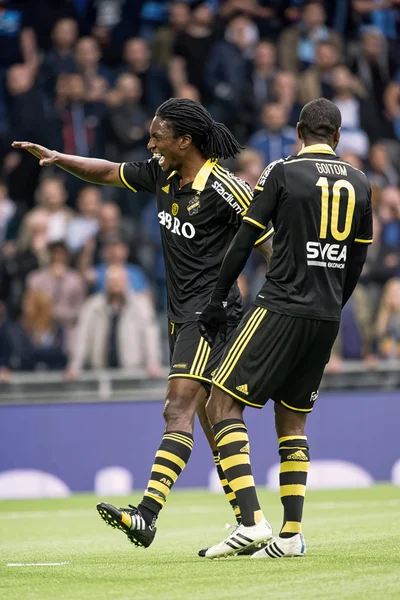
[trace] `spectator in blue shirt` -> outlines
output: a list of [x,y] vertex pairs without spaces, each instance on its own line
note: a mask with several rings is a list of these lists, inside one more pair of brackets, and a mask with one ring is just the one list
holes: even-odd
[[248,146],[262,153],[264,157],[265,165],[273,161],[278,160],[292,154],[294,145],[296,142],[296,132],[294,128],[288,126],[288,115],[286,110],[282,104],[270,103],[263,106],[261,118],[264,127],[253,135],[249,141]]
[[111,237],[104,246],[103,251],[103,262],[95,267],[93,275],[94,275],[93,292],[105,292],[106,274],[108,267],[116,265],[124,266],[128,276],[129,289],[137,293],[150,291],[149,283],[145,274],[141,267],[128,262],[129,252],[129,248],[127,244],[118,237]]

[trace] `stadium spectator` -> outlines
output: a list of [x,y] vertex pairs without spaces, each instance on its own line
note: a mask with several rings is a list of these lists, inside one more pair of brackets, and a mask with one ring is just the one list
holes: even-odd
[[384,103],[386,114],[392,124],[393,128],[396,137],[400,142],[400,68],[396,73],[394,79],[390,83],[386,89],[384,95]]
[[346,66],[338,66],[334,69],[332,82],[334,91],[333,96],[333,100],[340,110],[342,115],[341,135],[338,150],[339,154],[345,151],[355,152],[364,159],[368,156],[370,141],[374,141],[379,138],[379,126],[374,111],[369,104],[367,99],[363,99],[364,91],[358,82]]
[[117,78],[115,91],[118,95],[118,99],[115,105],[109,109],[109,114],[108,118],[110,133],[109,143],[113,146],[112,152],[117,160],[121,160],[125,162],[132,161],[145,160],[148,156],[147,143],[149,135],[148,133],[150,121],[148,112],[141,106],[142,90],[141,80],[135,75],[128,73],[123,73]]
[[256,184],[265,166],[263,154],[252,149],[245,149],[236,157],[236,162],[235,175],[248,183],[254,191],[254,189]]
[[[85,90],[83,76],[76,74],[63,74],[58,77],[56,88],[56,101],[61,139],[59,143],[55,146],[66,152],[80,152],[85,157],[104,152],[104,124],[106,116],[106,106],[101,100],[88,102],[86,96],[98,92],[97,87],[100,82],[100,99],[102,94],[101,83],[97,75],[93,76],[91,89]],[[68,185],[71,185],[69,176],[67,177]]]
[[138,293],[128,289],[128,273],[123,267],[114,265],[107,270],[106,281],[106,292],[97,294],[86,300],[79,319],[76,341],[65,376],[71,379],[77,378],[86,364],[92,369],[145,367],[148,376],[162,376],[160,339],[152,301],[148,294]]
[[107,269],[111,266],[122,266],[127,273],[129,289],[137,293],[146,292],[150,292],[149,283],[142,269],[137,265],[128,262],[130,249],[128,245],[118,237],[111,237],[105,244],[103,249],[102,262],[96,266],[92,275],[93,279],[93,292],[105,292],[106,277]]
[[393,278],[386,284],[381,301],[379,312],[377,318],[376,334],[378,351],[379,355],[385,358],[400,359],[400,278]]
[[48,176],[42,178],[37,191],[37,202],[38,206],[27,213],[22,222],[17,241],[18,245],[21,250],[25,250],[30,246],[33,235],[33,228],[32,221],[38,213],[46,212],[48,219],[48,230],[47,237],[48,241],[52,241],[65,239],[69,222],[72,220],[75,214],[71,209],[66,206],[67,194],[63,179],[56,176]]
[[99,230],[95,238],[95,242],[93,250],[92,264],[96,265],[101,263],[104,245],[111,239],[117,237],[126,243],[130,249],[130,255],[132,254],[131,245],[133,240],[137,242],[137,233],[133,225],[132,221],[126,218],[122,219],[119,206],[115,203],[111,202],[107,202],[102,205],[99,215]]
[[339,57],[337,47],[330,42],[325,41],[320,43],[316,46],[315,55],[315,64],[307,69],[301,76],[299,80],[299,98],[301,103],[304,104],[315,98],[324,97],[332,100],[333,90],[332,82],[334,69],[339,63]]
[[1,248],[5,241],[8,240],[8,236],[9,226],[14,217],[16,213],[17,208],[15,203],[9,197],[8,188],[5,181],[0,180],[0,256],[1,254]]
[[210,109],[214,119],[218,121],[231,122],[232,118],[238,111],[240,100],[240,94],[246,79],[246,74],[249,69],[248,63],[253,54],[254,48],[258,40],[258,30],[252,21],[246,17],[239,15],[230,22],[225,31],[225,39],[215,44],[211,50],[205,68],[205,75],[211,100]]
[[2,350],[3,356],[0,360],[5,368],[11,371],[18,370],[28,371],[39,370],[62,370],[66,364],[66,355],[63,349],[63,340],[64,336],[62,328],[54,321],[52,303],[48,294],[44,290],[26,290],[23,300],[21,317],[16,321],[6,320],[0,328],[0,335],[2,339]]
[[69,257],[68,250],[64,242],[58,241],[48,245],[49,263],[47,267],[31,272],[28,276],[26,281],[27,289],[37,290],[41,290],[47,293],[52,302],[52,314],[57,323],[63,327],[65,334],[65,348],[71,348],[73,337],[73,330],[76,324],[79,313],[85,298],[86,292],[84,283],[78,272],[69,267]]
[[263,129],[255,133],[250,139],[248,145],[252,148],[262,153],[264,158],[264,164],[266,165],[273,161],[278,160],[291,154],[297,138],[295,130],[288,126],[288,116],[286,110],[282,105],[273,103],[263,105],[261,117],[263,125]]
[[120,55],[120,48],[123,41],[135,35],[139,25],[137,16],[141,4],[141,0],[76,0],[77,9],[81,9],[79,14],[82,25],[81,26],[82,31],[96,39],[102,52],[104,62],[111,67],[118,66]]
[[43,87],[51,99],[54,97],[57,78],[61,73],[71,73],[75,71],[74,48],[78,38],[78,23],[73,19],[67,17],[56,22],[51,33],[52,45],[49,51],[45,54],[41,67],[40,79]]
[[395,50],[399,32],[398,27],[398,0],[352,0],[352,7],[358,19],[361,31],[366,26],[373,26],[379,29],[382,35],[388,39],[393,44],[393,50]]
[[322,4],[316,0],[312,0],[304,3],[301,14],[301,19],[299,23],[283,30],[280,38],[279,47],[280,63],[282,68],[289,71],[298,72],[312,65],[315,60],[315,51],[318,43],[324,41],[329,41],[336,47],[338,56],[342,56],[342,41],[340,35],[326,26],[326,13]]
[[7,253],[0,262],[0,289],[1,299],[6,303],[8,312],[12,317],[19,313],[27,275],[32,271],[48,264],[48,254],[47,250],[49,221],[49,215],[47,211],[41,208],[32,213],[29,222],[29,233],[28,244],[24,244],[22,249],[12,244],[8,249]]
[[273,83],[273,90],[274,101],[284,107],[288,115],[288,126],[295,127],[299,119],[300,113],[302,106],[298,101],[298,91],[299,85],[298,78],[293,73],[286,71],[282,71],[277,73]]
[[35,73],[28,65],[18,64],[9,68],[7,72],[7,89],[9,97],[8,110],[8,126],[9,130],[8,135],[10,142],[14,139],[28,139],[33,136],[42,143],[53,146],[57,139],[54,134],[54,122],[51,111],[39,87],[35,82]]
[[389,153],[386,146],[381,143],[376,143],[371,147],[368,159],[368,167],[366,170],[371,186],[378,189],[382,189],[386,187],[397,187],[399,184],[399,172],[394,167],[391,162]]
[[110,84],[113,82],[113,78],[110,69],[101,63],[101,52],[98,42],[93,37],[87,36],[79,39],[76,45],[75,52],[75,63],[77,72],[82,76],[86,91],[90,89],[93,79],[99,75],[105,78]]
[[151,51],[148,43],[142,38],[134,38],[126,41],[123,52],[124,65],[122,70],[136,76],[140,79],[142,86],[142,104],[148,112],[153,113],[156,109],[170,94],[170,85],[168,80],[166,71],[161,65],[155,64],[152,60]]
[[276,51],[274,45],[268,41],[263,40],[257,46],[255,50],[254,59],[246,81],[240,93],[240,110],[238,116],[243,129],[239,137],[247,141],[248,137],[260,126],[260,122],[255,119],[255,115],[260,115],[263,104],[273,101],[273,85],[274,79],[277,73],[276,56]]
[[211,99],[205,77],[205,67],[207,63],[209,55],[214,44],[220,37],[217,31],[213,26],[213,15],[212,10],[205,2],[198,4],[192,9],[190,21],[185,31],[180,32],[177,36],[169,66],[169,75],[172,86],[174,92],[183,85],[189,83],[198,89],[203,100],[207,104]]
[[66,241],[68,249],[72,252],[77,252],[83,247],[87,240],[96,236],[99,229],[99,214],[102,200],[101,193],[101,189],[97,186],[85,185],[80,191],[77,198],[77,203],[78,215],[71,220],[68,225],[66,235]]
[[378,28],[371,27],[361,32],[360,43],[357,47],[358,51],[354,58],[351,66],[352,70],[357,76],[362,83],[371,100],[375,102],[376,110],[382,112],[383,108],[383,95],[386,88],[390,81],[390,73],[388,55],[387,41]]
[[188,3],[184,1],[171,2],[168,7],[168,24],[159,28],[155,33],[152,44],[152,52],[155,63],[162,65],[164,68],[168,68],[169,61],[172,56],[174,45],[176,40],[177,34],[184,31],[189,24],[190,16],[190,9]]
[[193,86],[189,84],[184,84],[176,90],[176,97],[179,98],[184,98],[191,99],[195,101],[201,102],[200,94],[198,90]]

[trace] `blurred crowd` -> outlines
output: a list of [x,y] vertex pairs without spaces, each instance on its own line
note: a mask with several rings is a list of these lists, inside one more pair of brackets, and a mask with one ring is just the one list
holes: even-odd
[[[321,95],[330,99],[341,109],[343,122],[338,152],[342,158],[368,174],[373,191],[374,239],[360,283],[343,312],[343,321],[329,369],[340,370],[344,359],[364,359],[372,366],[376,360],[400,357],[400,0],[211,0],[207,1],[105,0],[46,0],[34,1],[0,0],[0,379],[7,380],[13,370],[63,370],[66,378],[76,378],[84,368],[144,368],[149,376],[158,377],[168,360],[165,341],[165,277],[155,199],[149,194],[89,185],[57,169],[41,169],[33,156],[11,148],[12,140],[29,140],[66,153],[105,158],[116,162],[146,160],[149,123],[157,106],[170,96],[187,97],[201,101],[216,119],[227,124],[246,149],[228,167],[253,186],[266,163],[299,151],[295,128],[302,104]],[[258,290],[267,267],[254,252],[239,282],[247,307]]]

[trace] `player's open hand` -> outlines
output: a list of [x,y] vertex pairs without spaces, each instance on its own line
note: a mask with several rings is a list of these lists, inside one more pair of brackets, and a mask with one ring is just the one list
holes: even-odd
[[227,315],[224,307],[220,304],[213,304],[209,303],[198,318],[197,325],[202,336],[209,344],[212,348],[219,333],[221,339],[224,343],[226,341],[227,327]]
[[22,149],[26,150],[39,159],[40,166],[49,166],[53,164],[57,159],[58,153],[43,146],[29,142],[23,141],[15,141],[11,144],[13,148]]

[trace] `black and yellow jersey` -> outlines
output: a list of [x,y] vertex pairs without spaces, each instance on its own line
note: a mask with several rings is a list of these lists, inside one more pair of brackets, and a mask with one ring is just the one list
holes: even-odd
[[352,244],[371,244],[372,238],[371,188],[365,174],[340,159],[328,145],[319,144],[304,148],[299,154],[270,164],[261,175],[255,189],[254,199],[243,220],[262,230],[271,219],[275,232],[273,242],[273,253],[269,271],[264,285],[257,296],[254,304],[278,313],[312,319],[340,321],[344,283]]
[[[177,323],[195,321],[209,300],[217,278],[223,258],[245,215],[252,200],[252,192],[249,185],[225,169],[217,161],[207,160],[193,181],[179,189],[180,175],[175,171],[168,173],[163,172],[156,157],[147,161],[138,163],[121,163],[120,168],[120,179],[130,191],[146,190],[156,195],[167,279],[168,314],[171,321]],[[229,294],[227,308],[230,322],[237,322],[241,317],[241,299],[236,282]],[[267,223],[255,245],[263,243],[272,235],[273,231]]]

